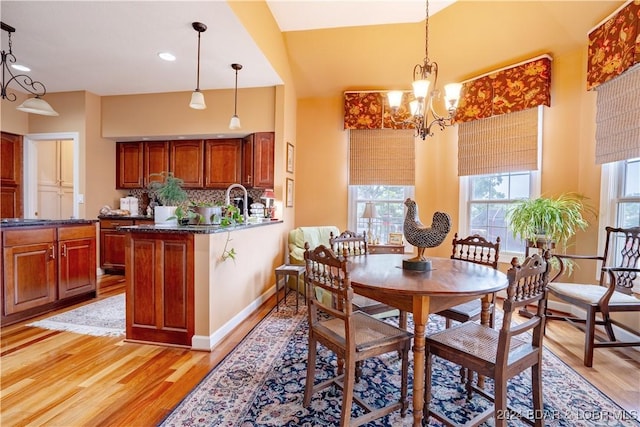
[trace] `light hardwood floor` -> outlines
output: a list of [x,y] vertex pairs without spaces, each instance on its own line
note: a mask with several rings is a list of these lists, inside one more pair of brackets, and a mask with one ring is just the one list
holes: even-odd
[[[273,297],[211,352],[201,352],[175,348],[123,342],[122,338],[95,337],[66,332],[59,332],[24,326],[32,320],[2,328],[0,361],[1,377],[0,423],[3,427],[29,425],[60,426],[152,426],[160,422],[203,377],[225,357],[275,304]],[[582,365],[583,334],[564,322],[554,321],[548,325],[545,345],[575,370],[628,411],[640,412],[640,350],[631,348],[615,349],[597,349],[593,368],[587,368]],[[99,298],[105,298],[124,291],[124,280],[122,276],[101,276]]]

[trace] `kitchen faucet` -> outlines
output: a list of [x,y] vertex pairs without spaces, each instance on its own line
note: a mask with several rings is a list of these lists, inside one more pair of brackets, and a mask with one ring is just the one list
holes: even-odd
[[244,223],[247,224],[248,222],[248,194],[246,189],[243,185],[236,183],[229,185],[226,191],[225,198],[225,203],[227,206],[230,205],[230,193],[233,188],[240,188],[243,192],[244,198],[243,211]]

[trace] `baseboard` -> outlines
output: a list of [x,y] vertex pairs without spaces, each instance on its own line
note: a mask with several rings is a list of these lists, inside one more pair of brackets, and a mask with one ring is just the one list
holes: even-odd
[[212,351],[213,347],[221,341],[232,331],[252,314],[275,293],[275,285],[267,290],[231,319],[220,328],[208,336],[196,335],[192,336],[192,350],[208,351]]

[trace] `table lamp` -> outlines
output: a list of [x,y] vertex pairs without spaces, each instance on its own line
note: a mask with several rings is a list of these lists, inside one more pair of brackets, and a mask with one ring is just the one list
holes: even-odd
[[368,243],[371,243],[373,241],[372,236],[372,221],[374,218],[378,218],[375,205],[373,202],[366,202],[364,211],[361,217],[368,220]]

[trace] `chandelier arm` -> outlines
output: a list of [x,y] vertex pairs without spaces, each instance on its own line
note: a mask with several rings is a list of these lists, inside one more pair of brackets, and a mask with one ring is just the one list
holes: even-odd
[[46,93],[46,88],[43,83],[34,80],[29,76],[25,74],[20,74],[14,75],[11,70],[9,64],[17,62],[15,56],[10,52],[1,51],[2,77],[1,98],[6,99],[12,102],[17,99],[15,93],[8,93],[8,88],[11,82],[15,82],[24,90],[38,97],[44,96]]

